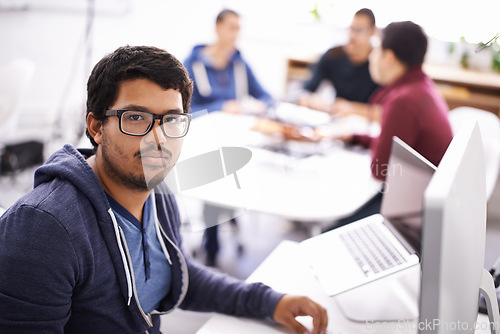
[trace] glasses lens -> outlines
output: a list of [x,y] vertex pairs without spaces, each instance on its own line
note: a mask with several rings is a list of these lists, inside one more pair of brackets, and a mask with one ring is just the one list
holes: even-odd
[[184,136],[187,132],[189,125],[189,117],[186,115],[167,115],[163,119],[163,129],[165,133],[168,137],[180,137]]
[[121,121],[122,131],[128,133],[137,135],[141,135],[147,132],[148,129],[152,122],[152,115],[144,112],[138,111],[125,111],[121,117]]

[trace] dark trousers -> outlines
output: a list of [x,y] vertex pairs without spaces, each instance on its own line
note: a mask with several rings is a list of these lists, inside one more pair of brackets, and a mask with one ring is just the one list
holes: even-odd
[[350,223],[367,217],[376,213],[380,213],[381,203],[382,203],[383,193],[379,192],[369,200],[363,206],[357,210],[352,214],[344,218],[340,219],[336,221],[330,226],[326,228],[323,232],[325,232],[336,228]]
[[218,253],[219,249],[218,232],[218,225],[214,225],[214,226],[207,228],[204,232],[203,239],[203,243],[205,251],[212,256],[214,256]]
[[208,255],[213,257],[217,254],[219,250],[218,227],[220,216],[224,214],[228,215],[231,219],[233,216],[233,210],[224,208],[210,204],[205,203],[203,210],[203,215],[205,223],[207,227],[204,232],[203,239],[203,244],[204,248]]

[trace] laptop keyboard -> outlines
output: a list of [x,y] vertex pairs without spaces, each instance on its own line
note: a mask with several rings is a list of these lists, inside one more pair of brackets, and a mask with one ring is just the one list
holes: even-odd
[[340,237],[357,263],[360,267],[366,276],[369,276],[388,269],[407,261],[390,242],[383,232],[379,229],[377,225],[373,226],[369,224],[366,224],[344,232],[340,234]]

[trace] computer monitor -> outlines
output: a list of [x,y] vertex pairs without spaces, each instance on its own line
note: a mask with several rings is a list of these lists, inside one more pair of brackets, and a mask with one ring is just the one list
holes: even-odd
[[420,333],[474,333],[474,324],[477,320],[479,292],[483,273],[486,225],[486,204],[485,169],[481,137],[478,125],[468,124],[456,134],[426,189],[424,197],[424,227],[422,233],[422,249],[421,266],[422,270],[418,328]]

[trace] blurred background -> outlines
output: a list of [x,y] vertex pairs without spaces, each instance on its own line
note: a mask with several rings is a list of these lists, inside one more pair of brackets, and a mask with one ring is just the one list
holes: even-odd
[[472,52],[478,43],[490,41],[500,30],[500,2],[484,0],[468,1],[418,1],[377,0],[367,1],[325,0],[313,1],[257,0],[250,2],[223,0],[188,0],[182,1],[152,0],[0,0],[0,67],[21,57],[34,63],[34,72],[18,103],[20,122],[8,141],[28,139],[51,140],[46,151],[51,151],[60,146],[60,142],[73,142],[81,136],[85,99],[85,85],[90,70],[101,57],[122,45],[152,45],[166,49],[183,61],[195,44],[213,42],[215,17],[222,8],[231,8],[241,13],[241,33],[238,46],[264,86],[276,99],[287,99],[287,60],[291,58],[315,58],[332,46],[345,43],[347,29],[354,13],[362,7],[371,8],[375,13],[378,28],[382,28],[392,21],[412,20],[422,26],[431,39],[427,62],[459,66],[467,51],[467,66],[491,72],[495,50],[499,50],[498,44],[482,52]]

